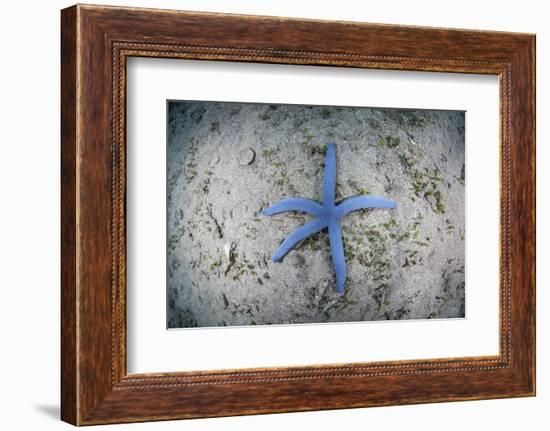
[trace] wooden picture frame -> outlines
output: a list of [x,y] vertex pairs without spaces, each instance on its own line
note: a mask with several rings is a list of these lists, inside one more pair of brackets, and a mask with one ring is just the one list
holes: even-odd
[[[62,235],[61,416],[65,422],[81,425],[359,407],[526,396],[535,395],[535,35],[523,34],[232,15],[79,5],[62,10],[61,43]],[[500,355],[492,357],[469,357],[338,365],[145,374],[126,374],[125,150],[125,64],[130,56],[312,65],[401,70],[455,72],[499,75],[500,81],[501,216],[500,229]]]

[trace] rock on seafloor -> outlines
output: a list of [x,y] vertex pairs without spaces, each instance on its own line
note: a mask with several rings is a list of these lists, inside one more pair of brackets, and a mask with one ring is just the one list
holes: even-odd
[[[465,317],[465,202],[464,112],[452,111],[327,107],[182,101],[169,103],[167,174],[167,251],[168,327],[189,327],[443,318]],[[320,201],[326,145],[331,141],[337,145],[337,200],[361,194],[380,195],[397,201],[397,209],[358,210],[341,220],[347,271],[345,294],[341,297],[336,291],[327,232],[323,231],[297,245],[280,264],[271,261],[272,254],[287,236],[311,218],[302,213],[285,213],[269,217],[259,216],[260,211],[284,198],[298,196]]]

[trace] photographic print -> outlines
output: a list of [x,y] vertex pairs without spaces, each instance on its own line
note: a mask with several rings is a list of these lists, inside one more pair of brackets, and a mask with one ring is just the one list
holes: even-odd
[[465,113],[461,111],[194,101],[167,101],[167,327],[181,328],[421,319],[465,318]]

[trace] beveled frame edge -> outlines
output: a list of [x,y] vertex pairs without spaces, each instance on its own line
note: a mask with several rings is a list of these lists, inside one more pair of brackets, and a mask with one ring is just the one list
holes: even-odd
[[[75,425],[370,406],[535,395],[535,145],[534,141],[535,39],[533,35],[260,17],[79,5],[62,10],[62,150],[62,385],[61,418]],[[125,66],[128,56],[139,56],[278,63],[495,74],[500,76],[501,110],[501,329],[500,355],[496,357],[462,358],[302,367],[126,375],[125,356]]]

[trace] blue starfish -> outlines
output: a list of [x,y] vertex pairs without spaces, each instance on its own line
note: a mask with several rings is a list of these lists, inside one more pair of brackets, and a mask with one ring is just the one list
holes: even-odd
[[260,214],[267,216],[290,211],[299,211],[313,215],[315,218],[298,229],[285,239],[273,255],[272,260],[278,263],[299,242],[314,234],[319,232],[328,227],[332,260],[336,275],[336,285],[338,293],[343,294],[346,277],[346,268],[340,223],[340,219],[355,210],[370,208],[396,208],[396,202],[382,197],[370,195],[361,195],[349,198],[336,205],[335,200],[336,174],[336,157],[334,144],[329,144],[327,149],[323,187],[323,202],[319,203],[309,199],[297,197],[284,199],[268,208],[262,210]]

